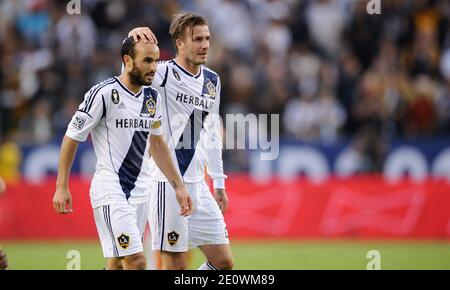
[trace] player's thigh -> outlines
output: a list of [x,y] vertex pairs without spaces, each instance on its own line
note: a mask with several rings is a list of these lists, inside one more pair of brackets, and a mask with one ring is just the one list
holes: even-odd
[[222,213],[206,184],[202,183],[196,184],[197,198],[197,207],[195,211],[189,219],[189,236],[191,247],[198,247],[204,245],[224,245],[229,244],[228,232],[224,218]]
[[142,235],[138,226],[135,207],[128,205],[106,205],[94,209],[94,217],[103,251],[104,257],[109,258],[117,258],[135,254],[136,253],[143,252]]
[[172,252],[184,252],[188,250],[188,223],[187,218],[179,215],[180,207],[176,199],[175,193],[171,185],[165,182],[152,182],[151,189],[152,189],[149,216],[149,222],[151,231],[152,245],[152,250]]
[[134,207],[136,211],[137,225],[139,230],[141,234],[141,239],[143,242],[144,238],[145,230],[147,225],[150,207],[150,201],[142,203],[135,205],[134,206]]

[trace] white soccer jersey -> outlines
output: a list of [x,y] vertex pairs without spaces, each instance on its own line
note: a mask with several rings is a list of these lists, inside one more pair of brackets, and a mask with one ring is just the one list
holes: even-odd
[[[188,183],[201,182],[204,178],[205,166],[213,179],[215,188],[224,188],[224,181],[226,177],[223,172],[221,125],[218,121],[221,85],[219,75],[203,65],[198,74],[194,76],[183,68],[173,60],[159,63],[153,84],[161,96],[161,105],[164,117],[163,130],[164,137],[173,155],[184,181]],[[152,159],[151,168],[153,180],[160,181],[167,181]]]
[[148,134],[162,135],[161,99],[157,91],[150,87],[144,87],[139,93],[135,94],[126,88],[116,76],[96,85],[86,94],[83,102],[79,107],[67,129],[66,135],[75,140],[81,142],[85,141],[90,132],[92,136],[93,145],[97,160],[95,171],[90,190],[91,203],[93,208],[105,205],[116,204],[138,204],[149,200],[149,188],[150,172],[149,167]]

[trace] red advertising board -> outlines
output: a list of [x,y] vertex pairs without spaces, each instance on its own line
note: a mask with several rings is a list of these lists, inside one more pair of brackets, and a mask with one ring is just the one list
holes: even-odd
[[[261,183],[254,182],[247,175],[236,175],[228,177],[227,188],[230,201],[229,209],[225,216],[231,238],[327,238],[331,237],[346,238],[417,238],[450,239],[450,184],[444,181],[432,180],[418,184],[407,181],[391,185],[378,177],[362,177],[347,179],[332,179],[320,184],[315,184],[302,180],[285,182],[274,180]],[[23,183],[8,186],[7,193],[0,197],[0,239],[51,239],[96,238],[97,234],[89,201],[89,183],[72,177],[70,185],[74,207],[74,213],[67,215],[57,215],[52,208],[52,198],[54,190],[54,179],[38,185]]]

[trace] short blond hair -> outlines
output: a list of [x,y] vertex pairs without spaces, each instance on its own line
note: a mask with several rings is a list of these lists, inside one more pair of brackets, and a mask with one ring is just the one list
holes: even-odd
[[169,32],[171,36],[177,52],[178,50],[176,43],[176,39],[183,38],[185,31],[192,31],[193,26],[202,25],[208,25],[208,22],[206,18],[192,13],[186,13],[182,14],[177,14],[173,20],[171,24]]

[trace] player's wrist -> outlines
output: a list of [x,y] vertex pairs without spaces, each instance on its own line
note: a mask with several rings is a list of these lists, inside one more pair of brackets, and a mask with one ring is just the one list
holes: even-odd
[[187,187],[184,183],[180,183],[182,184],[175,190],[180,191],[187,191]]
[[225,196],[226,194],[226,193],[225,189],[220,188],[216,188],[215,187],[214,192],[216,195]]
[[172,179],[171,184],[175,191],[178,191],[187,190],[187,188],[184,182],[182,181],[175,181],[173,180]]
[[68,188],[68,183],[57,183],[56,185],[56,189],[59,190],[68,190],[69,186]]

